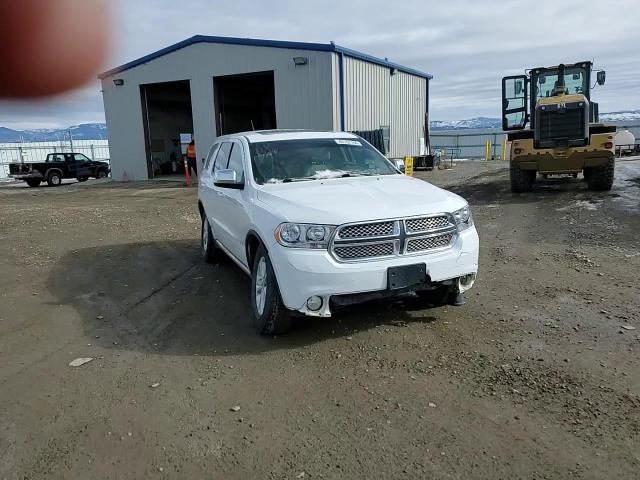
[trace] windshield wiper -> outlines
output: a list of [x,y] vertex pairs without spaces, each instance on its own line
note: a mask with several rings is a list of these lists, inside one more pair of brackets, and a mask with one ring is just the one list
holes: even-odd
[[288,177],[283,179],[282,178],[282,183],[288,183],[302,181],[307,181],[314,180],[314,178],[312,177]]
[[341,178],[353,177],[364,176],[371,176],[376,175],[371,173],[362,172],[346,171],[348,172],[344,172],[341,176]]

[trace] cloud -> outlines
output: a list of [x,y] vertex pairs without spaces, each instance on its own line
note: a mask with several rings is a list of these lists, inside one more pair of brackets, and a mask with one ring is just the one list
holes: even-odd
[[[605,4],[580,0],[537,0],[507,0],[490,2],[473,0],[426,1],[408,0],[397,2],[374,0],[308,2],[297,0],[235,0],[231,2],[213,2],[209,0],[136,0],[118,0],[114,53],[105,69],[134,59],[196,34],[246,37],[336,43],[432,73],[435,77],[431,86],[431,118],[444,120],[482,116],[498,116],[500,108],[500,80],[503,75],[522,73],[526,68],[595,59],[597,67],[607,68],[607,85],[596,90],[594,96],[603,112],[640,108],[640,62],[635,61],[640,40],[640,16],[636,0],[612,0]],[[0,125],[65,126],[72,123],[104,120],[98,82],[78,92],[37,104],[0,103]]]

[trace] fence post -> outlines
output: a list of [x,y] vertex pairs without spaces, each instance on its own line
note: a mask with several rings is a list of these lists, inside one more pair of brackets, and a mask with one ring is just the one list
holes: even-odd
[[92,144],[90,145],[91,155],[91,159],[92,161],[95,160],[95,157],[94,144]]
[[493,135],[492,154],[492,159],[495,159],[497,156],[497,150],[496,152],[497,144],[497,134],[494,133]]

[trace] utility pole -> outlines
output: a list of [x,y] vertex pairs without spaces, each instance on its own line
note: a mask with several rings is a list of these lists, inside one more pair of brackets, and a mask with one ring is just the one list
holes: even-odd
[[71,152],[72,153],[74,152],[73,143],[73,139],[71,130],[69,128],[68,133],[70,142],[70,146]]

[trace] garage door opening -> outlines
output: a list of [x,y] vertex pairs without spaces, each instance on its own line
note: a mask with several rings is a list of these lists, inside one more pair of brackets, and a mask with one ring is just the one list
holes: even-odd
[[214,85],[216,112],[216,123],[218,135],[230,134],[245,131],[269,129],[276,128],[275,92],[274,85],[274,71],[256,73],[214,77]]
[[181,133],[193,134],[193,123],[190,84],[188,80],[184,81],[169,82],[141,85],[141,95],[148,174],[149,178],[153,178],[184,175],[180,138]]

